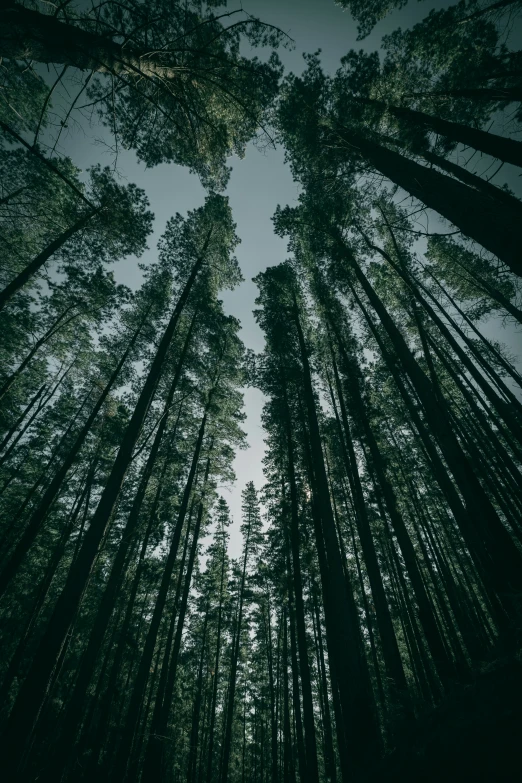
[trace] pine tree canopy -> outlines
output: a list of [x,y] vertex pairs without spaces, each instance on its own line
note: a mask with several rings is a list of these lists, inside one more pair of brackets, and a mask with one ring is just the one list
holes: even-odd
[[522,0],[243,0],[0,0],[0,779],[8,783],[331,783],[519,781],[522,674],[522,24]]

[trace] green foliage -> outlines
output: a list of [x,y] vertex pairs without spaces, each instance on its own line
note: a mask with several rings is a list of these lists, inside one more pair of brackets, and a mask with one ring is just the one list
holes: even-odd
[[[307,55],[304,73],[284,77],[277,56],[246,57],[247,47],[277,48],[283,33],[239,11],[219,11],[219,2],[109,2],[93,7],[71,2],[52,10],[38,2],[6,8],[19,19],[16,39],[2,31],[2,46],[11,48],[1,64],[0,234],[2,288],[44,257],[0,311],[0,622],[5,653],[0,666],[0,718],[6,738],[1,768],[8,780],[150,780],[219,783],[384,779],[397,769],[405,779],[429,774],[422,753],[459,764],[460,727],[497,753],[497,734],[484,743],[483,718],[468,718],[475,691],[496,716],[515,703],[504,690],[510,675],[519,680],[518,664],[496,667],[495,660],[519,649],[521,619],[522,429],[519,370],[499,340],[486,338],[487,319],[522,321],[518,280],[459,223],[459,201],[490,208],[489,232],[498,237],[518,210],[516,197],[464,163],[448,125],[438,135],[430,121],[447,119],[469,133],[480,127],[517,92],[519,55],[509,50],[498,21],[513,3],[458,2],[384,38],[381,52],[349,51],[335,74],[324,73],[318,53]],[[202,206],[170,217],[154,251],[138,264],[143,277],[135,291],[116,283],[110,264],[144,254],[153,219],[145,192],[99,164],[83,174],[70,159],[43,155],[40,132],[53,135],[55,91],[35,74],[49,60],[71,73],[98,120],[149,165],[171,161],[189,167],[209,189]],[[219,296],[244,280],[235,254],[240,240],[225,188],[229,155],[243,155],[247,141],[263,133],[270,117],[300,192],[296,204],[276,207],[274,232],[288,242],[288,257],[258,273],[254,316],[266,341],[259,355],[244,347],[240,322],[226,311]],[[263,392],[264,487],[241,487],[241,519],[235,519],[223,495],[235,483],[234,458],[245,446],[243,391],[248,384]],[[406,3],[346,1],[364,36],[383,16]],[[453,211],[437,210],[465,236],[419,222],[436,191]],[[71,46],[59,37],[38,37],[43,29],[67,31]]]

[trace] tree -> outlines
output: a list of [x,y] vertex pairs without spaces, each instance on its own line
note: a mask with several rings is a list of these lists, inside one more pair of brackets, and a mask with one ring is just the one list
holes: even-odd
[[[78,607],[119,496],[123,479],[132,459],[132,454],[161,376],[176,327],[200,270],[207,261],[205,280],[210,287],[227,279],[233,284],[237,278],[235,260],[228,261],[230,246],[234,241],[233,227],[224,223],[227,217],[227,205],[221,197],[209,198],[205,207],[193,213],[185,222],[179,215],[170,226],[160,251],[164,256],[168,252],[180,285],[180,293],[151,364],[103,493],[76,561],[55,609],[42,642],[41,653],[35,656],[31,670],[11,712],[9,733],[16,737],[23,748],[25,726],[29,735],[37,720],[49,686],[50,678]],[[12,763],[17,766],[21,757],[13,745]],[[180,254],[188,250],[188,257]]]
[[237,680],[237,671],[241,639],[247,570],[249,561],[256,552],[261,540],[261,523],[257,495],[254,485],[251,481],[242,492],[242,509],[243,515],[242,532],[244,540],[242,559],[242,567],[237,595],[237,603],[235,612],[228,686],[224,736],[220,769],[220,783],[227,783],[229,776],[229,768],[232,740],[232,730],[235,707],[235,696]]
[[2,10],[2,55],[16,63],[28,57],[36,62],[58,64],[89,73],[88,95],[98,109],[102,122],[108,126],[123,146],[135,149],[142,160],[151,166],[166,161],[189,166],[205,183],[218,188],[223,188],[228,177],[225,160],[233,152],[241,154],[246,144],[263,123],[264,112],[277,90],[280,66],[275,54],[267,63],[241,56],[239,48],[242,40],[252,45],[277,46],[283,38],[281,32],[249,16],[233,20],[234,12],[216,15],[211,2],[207,7],[196,1],[182,7],[176,2],[149,4],[146,9],[140,2],[133,2],[124,9],[113,1],[91,12],[69,6],[65,13],[49,14],[11,1]]
[[[316,57],[310,57],[308,68],[303,77],[287,76],[279,111],[279,127],[290,156],[295,176],[301,179],[310,177],[314,171],[321,170],[323,175],[350,183],[356,172],[378,172],[451,222],[465,234],[499,257],[516,274],[520,274],[520,260],[513,238],[514,212],[506,209],[504,204],[493,205],[489,197],[465,184],[425,166],[385,146],[384,140],[353,124],[350,102],[342,76],[338,75],[334,80],[324,77]],[[504,220],[504,228],[499,231],[492,228],[490,217],[492,213],[498,215],[498,227]]]
[[[124,188],[117,184],[108,168],[102,169],[98,166],[90,170],[89,206],[86,210],[85,204],[70,203],[70,193],[52,193],[60,205],[60,196],[66,198],[66,211],[59,216],[63,229],[56,235],[56,226],[49,220],[51,232],[44,232],[46,242],[35,255],[20,270],[22,254],[17,244],[14,257],[16,274],[0,293],[0,310],[25,285],[37,275],[49,259],[57,257],[61,260],[61,269],[72,277],[95,263],[100,265],[134,253],[138,255],[144,250],[146,238],[150,232],[153,215],[146,209],[148,202],[143,191],[132,184]],[[13,230],[3,237],[7,245],[14,245],[21,232],[25,242],[24,221],[20,223],[18,211],[10,202],[5,217],[9,229],[14,222]],[[49,188],[45,188],[42,193],[44,197]],[[37,202],[36,207],[41,209],[43,205]]]

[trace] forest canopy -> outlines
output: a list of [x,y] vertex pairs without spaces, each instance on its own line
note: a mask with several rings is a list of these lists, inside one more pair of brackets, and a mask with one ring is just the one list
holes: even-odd
[[[295,64],[301,36],[321,39],[295,0],[247,6],[215,0],[4,1],[0,5],[0,656],[1,778],[11,783],[353,783],[518,779],[522,666],[522,278],[521,4],[519,0],[441,2],[330,0],[320,16],[335,41],[334,24],[343,30],[343,47],[333,69],[317,43]],[[261,267],[245,249],[269,202],[272,234],[260,242]],[[259,173],[236,193],[237,171],[254,159]],[[149,183],[161,182],[161,201]]]

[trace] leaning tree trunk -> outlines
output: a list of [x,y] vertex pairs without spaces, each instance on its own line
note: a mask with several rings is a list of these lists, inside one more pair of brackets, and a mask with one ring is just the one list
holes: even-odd
[[64,231],[33,259],[0,293],[0,312],[9,300],[40,270],[47,261],[52,256],[73,236],[84,228],[88,223],[102,208],[101,207],[84,213],[76,222],[75,224]]
[[522,142],[513,139],[507,138],[460,123],[450,121],[409,108],[390,105],[371,99],[364,99],[368,104],[383,109],[399,119],[419,128],[431,130],[451,140],[465,145],[508,163],[522,168]]
[[368,516],[349,424],[344,396],[341,386],[336,363],[333,359],[334,376],[340,407],[344,435],[341,439],[342,452],[352,491],[357,529],[372,593],[385,665],[389,679],[393,682],[395,691],[394,696],[398,696],[404,707],[408,708],[408,692],[406,679],[386,595]]
[[356,277],[383,325],[405,370],[409,377],[424,408],[427,420],[433,431],[450,469],[462,493],[469,511],[475,515],[481,535],[492,557],[492,565],[499,583],[504,585],[504,592],[522,587],[522,558],[478,480],[451,427],[446,407],[438,402],[431,384],[413,356],[402,335],[390,316],[384,305],[358,264],[354,256],[341,240],[338,247],[343,257],[353,270]]
[[141,508],[163,438],[173,397],[181,375],[192,332],[194,321],[193,317],[184,344],[164,406],[163,414],[144,468],[136,494],[120,542],[94,621],[87,646],[81,660],[75,685],[69,700],[63,725],[63,732],[57,754],[57,762],[61,763],[67,758],[69,749],[73,746],[78,727],[81,720],[87,691],[96,663],[115,605],[125,571],[128,552],[136,534]]
[[179,70],[163,64],[146,52],[139,52],[108,37],[89,32],[76,25],[65,23],[57,19],[55,15],[48,15],[33,11],[7,0],[0,14],[0,56],[22,60],[33,60],[40,63],[68,65],[79,69],[130,77],[147,77],[174,78],[179,77]]
[[15,421],[8,430],[0,443],[0,453],[5,448],[16,431],[26,418],[47,388],[47,383],[43,383],[33,396]]
[[24,656],[28,640],[40,613],[42,607],[49,592],[53,578],[58,568],[66,546],[84,502],[90,491],[94,478],[98,454],[95,454],[84,485],[80,492],[74,505],[70,518],[66,524],[58,542],[53,551],[52,557],[49,563],[44,576],[38,588],[38,592],[28,621],[19,640],[17,647],[10,661],[0,689],[0,704],[4,704],[7,698],[14,679],[17,675]]
[[495,617],[495,621],[499,628],[505,629],[506,616],[498,600],[495,590],[499,586],[489,572],[490,558],[473,524],[473,519],[464,505],[454,485],[431,436],[420,416],[417,408],[396,365],[396,357],[390,353],[366,308],[358,296],[356,290],[352,289],[354,297],[378,345],[384,360],[390,371],[425,451],[434,476],[456,521],[464,541],[478,570]]
[[371,455],[372,462],[386,505],[391,522],[400,547],[419,608],[419,618],[435,664],[442,682],[447,684],[452,672],[452,666],[445,652],[444,647],[423,582],[415,551],[405,524],[399,510],[394,490],[386,475],[384,461],[370,422],[359,384],[359,369],[350,359],[340,335],[333,326],[345,370],[349,375],[349,385],[355,409],[354,414],[361,426]]
[[454,179],[422,165],[361,135],[343,128],[335,133],[353,149],[357,150],[368,163],[397,185],[448,220],[469,237],[497,256],[517,275],[522,276],[522,256],[515,215],[502,204],[494,205],[490,198]]
[[47,343],[58,331],[80,315],[80,313],[76,313],[64,322],[64,319],[70,311],[74,309],[74,305],[69,305],[54,321],[42,336],[38,339],[20,364],[6,379],[0,389],[0,401],[3,399],[17,379],[29,364],[41,347]]

